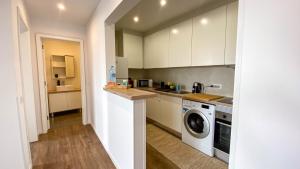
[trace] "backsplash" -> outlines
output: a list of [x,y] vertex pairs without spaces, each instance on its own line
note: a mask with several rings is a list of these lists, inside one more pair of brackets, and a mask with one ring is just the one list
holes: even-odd
[[205,88],[206,93],[226,96],[231,97],[233,96],[234,84],[234,68],[225,66],[212,66],[208,67],[195,67],[173,68],[151,69],[129,69],[129,76],[133,79],[153,79],[153,81],[158,83],[161,81],[169,82],[167,81],[178,83],[182,85],[183,90],[191,91],[193,82],[199,82],[204,84],[205,86],[213,84],[222,84],[222,89]]

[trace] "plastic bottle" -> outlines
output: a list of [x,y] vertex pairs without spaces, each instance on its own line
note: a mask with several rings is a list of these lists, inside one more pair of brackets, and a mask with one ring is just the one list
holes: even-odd
[[111,66],[110,70],[109,71],[109,78],[110,82],[116,82],[116,71],[114,66]]

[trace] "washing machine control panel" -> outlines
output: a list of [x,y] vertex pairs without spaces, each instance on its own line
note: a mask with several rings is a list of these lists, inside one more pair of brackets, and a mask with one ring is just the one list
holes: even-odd
[[197,102],[188,100],[183,100],[182,105],[183,109],[187,109],[186,112],[189,109],[194,109],[208,111],[214,111],[215,107],[216,106],[204,103]]

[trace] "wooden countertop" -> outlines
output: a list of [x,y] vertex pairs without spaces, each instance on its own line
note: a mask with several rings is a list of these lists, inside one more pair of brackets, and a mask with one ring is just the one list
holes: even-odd
[[127,89],[121,88],[104,88],[105,91],[115,94],[128,99],[131,100],[136,100],[149,98],[156,97],[157,95],[157,94],[152,92],[136,89],[131,88]]
[[82,90],[80,89],[74,89],[70,90],[62,91],[52,90],[48,90],[48,94],[61,93],[75,92],[79,92]]
[[198,93],[194,93],[192,94],[188,94],[183,97],[183,99],[195,101],[204,102],[208,102],[223,98],[223,96],[212,95],[208,94]]
[[224,105],[232,107],[232,104],[228,104],[219,102],[218,101],[227,97],[221,96],[208,94],[198,93],[194,94],[190,92],[189,92],[186,94],[173,93],[161,91],[155,90],[155,88],[145,87],[141,87],[143,88],[134,88],[135,90],[139,90],[148,91],[148,92],[160,94],[174,97],[178,97],[184,99],[194,101],[201,102],[209,104],[217,105]]

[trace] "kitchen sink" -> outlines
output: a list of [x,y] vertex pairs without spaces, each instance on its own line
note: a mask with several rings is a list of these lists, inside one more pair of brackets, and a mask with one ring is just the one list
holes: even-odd
[[169,89],[156,88],[155,90],[163,92],[165,92],[177,94],[187,94],[191,92],[183,91],[177,92],[177,91]]
[[180,92],[174,91],[169,91],[170,93],[181,94],[189,94],[191,92],[183,91],[178,91]]
[[165,92],[170,92],[171,90],[172,89],[167,89],[159,88],[155,88],[155,90]]
[[63,85],[61,86],[56,86],[56,91],[69,91],[74,89],[75,88],[71,85]]

